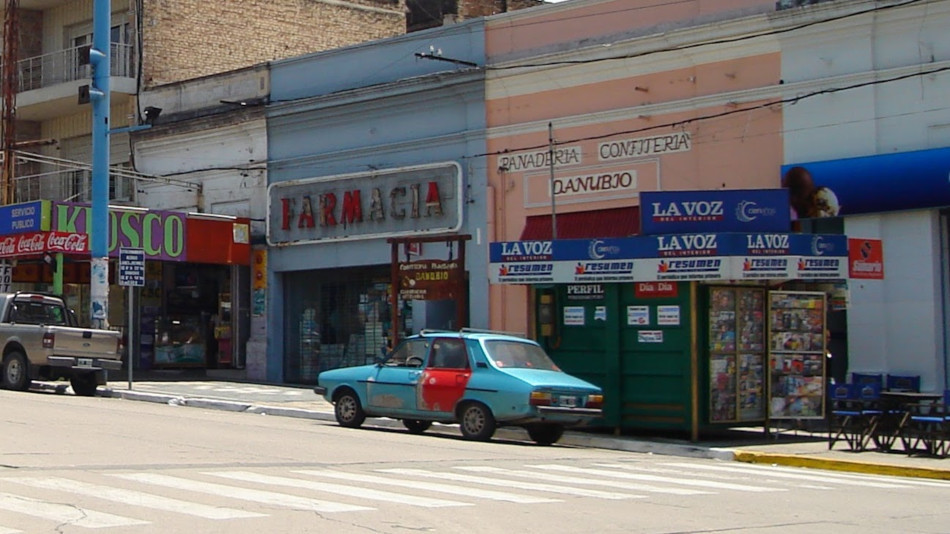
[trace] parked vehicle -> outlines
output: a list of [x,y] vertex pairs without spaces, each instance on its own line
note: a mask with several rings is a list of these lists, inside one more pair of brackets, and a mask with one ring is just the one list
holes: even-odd
[[460,332],[426,331],[406,339],[387,356],[375,364],[331,370],[320,373],[315,392],[334,404],[337,423],[345,427],[360,427],[367,417],[388,417],[402,420],[409,432],[422,433],[434,422],[459,423],[461,432],[466,439],[486,441],[492,437],[497,427],[505,425],[524,427],[533,441],[546,446],[558,441],[566,427],[585,425],[602,415],[603,396],[601,388],[561,371],[536,342],[507,334],[464,329]]
[[13,293],[0,293],[0,346],[2,350],[2,367],[0,371],[0,388],[16,390],[27,390],[32,380],[51,380],[68,379],[76,395],[94,396],[98,385],[106,385],[106,370],[121,370],[121,332],[79,327],[74,314],[59,297],[35,293]]

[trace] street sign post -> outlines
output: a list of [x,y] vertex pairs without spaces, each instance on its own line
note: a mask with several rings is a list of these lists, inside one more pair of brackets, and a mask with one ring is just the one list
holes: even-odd
[[126,343],[128,378],[128,389],[132,390],[133,361],[139,354],[135,342],[134,330],[135,320],[135,289],[145,285],[145,254],[143,248],[121,248],[119,256],[119,286],[128,286],[128,296],[127,300],[128,310],[128,324],[126,330]]

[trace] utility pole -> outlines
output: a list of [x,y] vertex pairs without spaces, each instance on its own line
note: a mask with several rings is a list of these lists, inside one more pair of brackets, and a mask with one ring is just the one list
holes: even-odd
[[111,0],[93,0],[93,40],[90,56],[93,74],[89,93],[92,106],[92,197],[90,239],[91,256],[90,281],[90,314],[92,326],[98,328],[108,328],[109,274],[108,242],[109,234],[108,194],[109,190],[109,143],[111,48],[110,40]]
[[18,43],[19,39],[18,8],[19,0],[6,0],[3,29],[2,72],[2,124],[0,124],[0,135],[2,135],[3,165],[0,180],[0,205],[14,204],[15,163],[16,129],[16,95],[18,91]]

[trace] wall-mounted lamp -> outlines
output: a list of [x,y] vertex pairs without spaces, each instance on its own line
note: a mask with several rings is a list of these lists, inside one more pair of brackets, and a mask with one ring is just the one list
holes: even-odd
[[153,106],[148,106],[144,109],[145,121],[146,124],[153,125],[160,115],[163,109]]

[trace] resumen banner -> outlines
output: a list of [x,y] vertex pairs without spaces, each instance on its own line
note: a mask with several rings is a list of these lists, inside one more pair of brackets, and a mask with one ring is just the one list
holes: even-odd
[[777,279],[806,279],[817,280],[846,279],[848,274],[848,245],[846,236],[838,235],[771,233],[697,233],[602,239],[495,242],[490,244],[489,280],[495,284],[591,283],[604,282],[695,281]]

